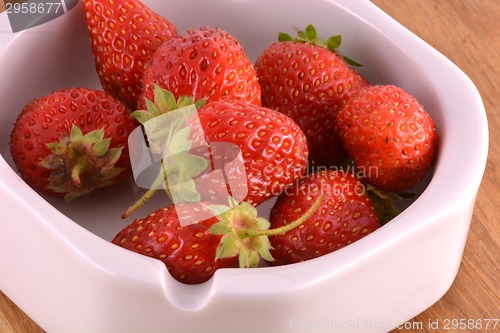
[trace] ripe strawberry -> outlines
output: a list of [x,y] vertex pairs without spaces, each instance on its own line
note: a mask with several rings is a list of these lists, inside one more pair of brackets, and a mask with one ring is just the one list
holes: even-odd
[[125,103],[131,109],[136,110],[137,99],[142,89],[141,80],[145,66],[159,46],[177,34],[176,28],[168,21],[150,9],[139,0],[120,1],[104,0],[83,0],[84,8],[94,59],[96,63],[97,72],[104,90],[111,95]]
[[235,100],[258,105],[261,104],[261,93],[254,68],[239,42],[232,36],[223,30],[216,28],[205,27],[195,30],[188,30],[184,35],[173,38],[161,46],[145,70],[143,82],[143,94],[139,101],[139,109],[145,109],[144,98],[154,99],[154,85],[158,84],[163,88],[172,92],[176,98],[183,96],[193,96],[197,101],[203,98],[208,101],[219,100]]
[[[288,225],[278,229],[270,230],[268,221],[258,216],[255,207],[246,202],[238,204],[229,198],[230,206],[216,205],[207,205],[203,203],[193,203],[177,205],[157,210],[143,219],[135,220],[119,232],[113,239],[112,243],[137,253],[161,260],[166,266],[172,277],[181,282],[188,284],[195,284],[202,283],[210,279],[218,269],[226,267],[257,267],[261,259],[272,260],[269,250],[269,235],[284,232],[298,226],[311,216],[318,207],[322,197],[318,198],[304,214]],[[197,223],[197,217],[200,211],[208,212],[213,216]],[[195,223],[181,226],[178,220],[192,217]]]
[[299,32],[300,38],[294,40],[290,35],[280,34],[279,42],[272,43],[259,57],[254,65],[262,88],[262,105],[279,111],[295,120],[304,132],[308,141],[311,162],[320,165],[332,166],[340,163],[345,159],[346,155],[334,130],[333,120],[340,109],[350,97],[362,88],[368,86],[368,82],[356,71],[348,66],[346,60],[353,63],[350,59],[338,55],[335,49],[340,45],[340,36],[331,37],[326,43],[318,39],[314,27],[308,26],[305,32]]
[[127,143],[128,135],[137,125],[127,109],[119,102],[110,96],[100,91],[84,88],[72,88],[55,91],[50,94],[34,100],[27,104],[18,117],[11,133],[10,148],[15,163],[23,179],[36,190],[50,195],[63,196],[68,200],[102,187],[112,185],[119,182],[131,174]]
[[210,279],[217,269],[224,267],[238,267],[238,261],[236,257],[216,260],[216,250],[222,237],[209,232],[210,227],[219,220],[215,217],[200,222],[183,226],[179,223],[178,214],[191,214],[194,209],[203,209],[199,205],[189,204],[181,206],[171,206],[157,210],[143,219],[137,219],[118,233],[111,242],[132,251],[161,260],[166,266],[172,277],[181,282],[189,284],[196,284],[204,282]]
[[249,193],[245,200],[255,206],[268,199],[281,193],[288,186],[304,175],[306,171],[308,156],[307,142],[302,131],[292,119],[276,111],[266,108],[234,101],[219,101],[209,103],[198,111],[199,119],[205,135],[205,139],[208,143],[221,142],[233,143],[239,146],[246,169],[247,183]]
[[275,260],[270,262],[273,266],[294,263],[307,260],[321,256],[341,248],[358,240],[377,229],[380,225],[372,204],[366,192],[364,185],[353,174],[342,171],[332,170],[323,170],[303,178],[279,197],[271,211],[270,220],[272,229],[288,225],[290,221],[295,220],[307,211],[320,195],[324,195],[324,198],[316,211],[304,222],[300,226],[289,231],[269,238],[272,247],[270,251]]
[[368,181],[380,189],[391,192],[400,192],[408,189],[420,182],[428,172],[436,156],[438,147],[438,134],[433,120],[416,99],[399,87],[391,85],[376,85],[364,89],[349,101],[338,114],[335,123],[335,127],[361,175]]

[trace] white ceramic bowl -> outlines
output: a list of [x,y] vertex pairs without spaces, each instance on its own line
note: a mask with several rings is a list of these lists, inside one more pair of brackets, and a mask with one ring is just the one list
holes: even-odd
[[435,119],[441,136],[440,152],[432,178],[424,192],[398,217],[374,233],[343,249],[315,260],[284,267],[218,270],[210,282],[194,286],[184,285],[172,279],[162,263],[112,245],[109,241],[127,222],[118,217],[137,195],[133,186],[127,184],[66,204],[57,199],[43,198],[25,184],[14,170],[8,149],[9,135],[15,118],[27,101],[56,89],[73,86],[99,87],[90,50],[81,3],[68,13],[50,22],[16,34],[11,33],[6,13],[0,14],[0,207],[0,289],[48,332],[122,333],[127,332],[202,333],[315,332],[386,332],[410,319],[430,306],[448,290],[457,273],[487,155],[487,121],[481,99],[472,82],[452,63],[368,1],[334,0],[202,0],[162,1],[144,0],[148,5],[168,18],[183,32],[186,28],[208,25],[224,28],[240,40],[252,60],[282,32],[314,23],[322,35],[344,34],[343,52],[365,65],[360,71],[373,83],[393,83],[401,86],[418,98]]

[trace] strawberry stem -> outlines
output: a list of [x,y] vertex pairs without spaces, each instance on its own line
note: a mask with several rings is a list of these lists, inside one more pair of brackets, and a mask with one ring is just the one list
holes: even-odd
[[163,183],[165,183],[165,190],[171,201],[173,201],[171,194],[166,184],[167,180],[167,174],[165,168],[164,163],[162,163],[162,171],[155,180],[148,191],[144,194],[131,206],[121,215],[121,218],[124,219],[128,217],[137,210],[143,205],[150,200]]
[[72,179],[76,187],[79,188],[81,185],[81,180],[80,176],[82,171],[85,170],[85,169],[87,165],[84,160],[81,160],[73,167],[72,172]]
[[143,205],[151,199],[163,181],[162,177],[158,177],[153,184],[152,187],[131,206],[121,215],[121,218],[124,219],[128,217],[132,214]]
[[254,234],[256,235],[249,235],[249,237],[262,236],[271,236],[280,235],[294,229],[299,226],[312,216],[317,210],[324,199],[325,194],[321,194],[316,200],[313,204],[306,212],[306,213],[291,223],[278,228],[273,229],[261,230]]

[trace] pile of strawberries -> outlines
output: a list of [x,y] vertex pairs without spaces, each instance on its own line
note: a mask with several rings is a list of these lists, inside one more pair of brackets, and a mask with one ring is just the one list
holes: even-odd
[[[199,193],[211,192],[209,187],[192,190],[197,200],[164,207],[141,219],[136,219],[115,236],[113,243],[125,248],[163,261],[174,279],[191,284],[207,281],[220,267],[249,267],[290,264],[319,257],[348,245],[374,231],[394,216],[386,201],[422,182],[437,155],[438,137],[434,122],[415,98],[396,86],[371,84],[355,70],[356,62],[339,54],[340,36],[320,40],[313,26],[309,26],[296,37],[279,33],[279,40],[266,48],[253,64],[236,38],[220,28],[203,27],[180,34],[172,24],[137,0],[83,0],[92,50],[103,91],[80,87],[63,89],[35,99],[27,104],[18,117],[11,134],[10,148],[15,163],[23,179],[38,192],[72,200],[100,188],[115,185],[132,175],[127,138],[135,128],[156,117],[197,101],[199,119],[206,143],[229,142],[239,146],[245,167],[248,193],[240,204],[229,196],[227,208],[201,201]],[[186,226],[179,223],[179,215],[196,209],[212,211],[213,217]],[[278,197],[268,220],[258,216],[256,206],[273,197]],[[179,162],[171,168],[176,175],[193,171],[195,164]],[[191,148],[193,135],[187,133],[180,145]],[[140,199],[124,217],[154,193],[154,189]],[[352,164],[354,168],[347,172],[341,167]],[[198,161],[194,155],[188,155],[186,161]]]

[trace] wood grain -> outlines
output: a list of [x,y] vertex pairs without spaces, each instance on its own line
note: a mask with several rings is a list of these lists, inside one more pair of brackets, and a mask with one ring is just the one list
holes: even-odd
[[[444,332],[443,326],[438,330],[429,327],[430,322],[465,319],[480,320],[484,324],[488,318],[499,319],[500,287],[499,278],[500,242],[498,210],[498,199],[500,195],[500,179],[499,175],[500,159],[500,141],[495,139],[500,133],[500,116],[498,107],[500,87],[500,2],[493,0],[447,0],[404,0],[400,1],[374,0],[373,2],[405,26],[446,56],[461,68],[475,83],[483,99],[487,112],[489,125],[490,143],[489,157],[486,170],[477,200],[460,270],[454,283],[446,295],[430,308],[407,323],[408,329],[397,329],[392,332]],[[500,323],[495,330],[491,327],[478,329],[450,330],[446,332],[489,332],[500,331]],[[463,135],[474,135],[472,132]]]
[[[495,139],[500,136],[500,111],[498,106],[500,93],[500,2],[496,0],[373,0],[374,3],[457,64],[473,81],[480,91],[488,113],[490,137],[489,159],[481,188],[477,200],[476,207],[465,249],[463,260],[456,280],[446,295],[434,305],[408,322],[400,329],[396,329],[392,333],[415,332],[440,332],[445,331],[442,326],[445,321],[469,319],[482,322],[485,326],[487,318],[500,319],[500,311],[498,307],[500,303],[499,263],[500,259],[500,240],[498,210],[498,199],[500,195],[500,141]],[[5,296],[0,291],[0,333],[38,333],[43,331]],[[480,329],[455,330],[451,329],[445,332],[489,332],[500,331],[500,322],[495,329],[484,327]],[[430,324],[437,321],[441,324],[439,331]],[[0,0],[0,12],[4,5]]]

